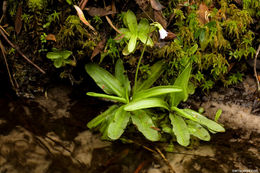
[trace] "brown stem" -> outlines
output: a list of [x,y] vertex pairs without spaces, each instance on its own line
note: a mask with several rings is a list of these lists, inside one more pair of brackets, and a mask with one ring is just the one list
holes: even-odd
[[162,152],[161,152],[159,148],[155,147],[156,150],[166,163],[170,169],[172,173],[176,173],[175,172],[172,166],[168,160]]
[[256,91],[260,92],[260,86],[258,77],[256,69],[256,65],[257,59],[260,49],[260,45],[259,45],[257,50],[256,53],[254,61],[254,73],[256,80],[257,84],[257,88],[258,90]]
[[4,59],[8,74],[10,81],[14,89],[18,88],[18,86],[15,86],[14,82],[13,81],[12,76],[10,72],[9,66],[6,58],[6,52],[4,46],[3,47],[1,40],[0,42],[0,46],[2,53]]

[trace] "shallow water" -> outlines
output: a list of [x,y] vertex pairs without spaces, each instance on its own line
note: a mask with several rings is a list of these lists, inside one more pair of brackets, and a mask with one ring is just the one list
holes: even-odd
[[[170,172],[169,167],[159,155],[146,150],[140,140],[134,144],[125,144],[118,142],[112,143],[101,141],[99,135],[91,133],[86,127],[86,123],[109,105],[109,103],[91,98],[81,97],[76,97],[71,95],[71,88],[63,86],[55,86],[42,95],[37,96],[33,99],[19,99],[5,95],[0,98],[0,173],[22,173],[49,173],[70,172],[74,173],[81,172],[95,173],[106,172],[128,173],[133,172],[147,172],[151,173],[162,172]],[[176,146],[173,153],[167,153],[166,156],[176,173],[215,172],[230,172],[238,170],[244,170],[259,171],[260,165],[260,135],[257,133],[251,133],[243,132],[238,126],[237,130],[228,129],[226,133],[214,135],[210,142],[194,142],[192,147],[188,149],[182,147]],[[145,146],[154,150],[155,144],[146,143]],[[157,143],[156,146],[163,148],[162,144]]]

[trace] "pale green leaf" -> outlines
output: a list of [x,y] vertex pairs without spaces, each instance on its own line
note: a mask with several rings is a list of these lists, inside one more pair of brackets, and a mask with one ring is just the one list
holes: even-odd
[[130,52],[128,50],[128,45],[126,45],[122,52],[123,55],[126,56],[130,54]]
[[52,60],[61,58],[62,57],[59,53],[55,52],[48,52],[47,55],[46,55],[48,59],[52,59]]
[[218,109],[216,113],[214,121],[215,120],[217,122],[222,113],[222,109]]
[[188,119],[190,119],[196,121],[195,115],[192,115],[188,113],[185,111],[183,110],[185,109],[180,109],[176,107],[172,106],[174,107],[171,107],[171,111],[176,111],[174,112],[178,113],[178,115],[182,116]]
[[149,36],[148,34],[144,34],[138,33],[138,37],[142,43],[147,44],[147,45],[152,47],[154,45],[153,41]]
[[200,139],[205,141],[209,141],[210,139],[210,135],[206,129],[196,122],[195,122],[191,120],[186,120],[190,134],[191,134],[196,137]]
[[47,56],[48,59],[60,59],[58,58],[67,59],[72,53],[73,52],[66,50],[60,50],[62,51],[57,50],[53,50],[53,52],[48,52],[46,56]]
[[211,120],[202,115],[197,112],[190,109],[184,109],[184,111],[188,114],[189,114],[194,117],[195,117],[195,121],[207,127],[211,130],[218,132],[225,132],[225,129],[219,124],[214,121]]
[[158,107],[164,108],[168,110],[168,106],[166,102],[163,100],[159,98],[148,98],[139,100],[136,101],[132,101],[125,106],[124,110],[127,111],[133,111],[142,109]]
[[138,100],[150,97],[158,96],[161,95],[174,92],[180,92],[183,90],[179,87],[173,86],[156,86],[158,87],[149,88],[151,89],[142,90],[138,92],[133,96],[133,100]]
[[129,121],[130,115],[130,113],[125,111],[124,110],[122,105],[115,113],[115,114],[111,122],[108,127],[108,137],[114,140],[118,139],[123,133]]
[[146,111],[142,110],[137,110],[139,111],[134,111],[132,116],[131,117],[133,124],[135,124],[138,129],[148,140],[153,141],[158,141],[160,138],[160,134],[152,127],[156,127],[152,120],[150,116]]
[[98,93],[92,92],[88,92],[87,95],[89,96],[103,98],[108,99],[114,101],[125,103],[127,103],[126,99],[121,97],[113,96],[105,94]]
[[174,86],[178,86],[182,88],[183,91],[178,93],[172,93],[170,96],[170,100],[171,106],[176,106],[182,101],[186,101],[188,97],[188,84],[192,67],[190,63],[189,63],[184,70],[178,77],[175,81]]
[[181,116],[179,116],[176,114],[174,114],[170,113],[169,117],[171,121],[172,127],[173,127],[172,129],[175,135],[176,135],[177,141],[180,145],[184,146],[188,146],[190,142],[190,134],[187,126],[184,120]]
[[149,32],[151,32],[149,28],[150,28],[150,27],[149,23],[147,19],[141,19],[138,25],[138,37],[141,41],[143,43],[148,45],[149,46],[153,46],[153,42],[151,38],[149,36]]
[[142,18],[139,23],[138,26],[137,30],[138,28],[138,33],[141,33],[147,35],[150,31],[149,30],[150,24],[149,26],[149,21],[147,19],[143,18]]
[[96,83],[105,93],[110,94],[114,94],[120,97],[124,96],[124,90],[120,83],[114,76],[104,69],[95,64],[86,64],[85,67],[86,70],[89,75],[93,78]]
[[117,105],[112,105],[114,106],[110,106],[107,110],[96,117],[90,121],[87,125],[88,128],[94,128],[101,124],[102,122],[106,120],[106,117],[112,115],[114,112],[118,107]]
[[135,50],[136,46],[137,39],[137,35],[133,34],[130,36],[130,39],[128,45],[128,52],[131,53]]
[[129,9],[126,13],[126,22],[129,29],[131,33],[137,33],[137,25],[138,27],[137,23],[137,20],[135,14],[130,10]]

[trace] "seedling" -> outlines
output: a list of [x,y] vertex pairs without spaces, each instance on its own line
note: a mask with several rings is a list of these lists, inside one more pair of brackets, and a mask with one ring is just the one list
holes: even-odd
[[138,24],[137,25],[137,20],[135,15],[132,11],[128,10],[128,11],[124,13],[123,17],[123,21],[124,25],[128,28],[120,28],[119,30],[122,34],[116,37],[121,39],[123,33],[124,38],[129,41],[126,46],[123,50],[123,55],[129,55],[129,54],[134,52],[136,48],[137,42],[137,40],[139,40],[143,43],[148,45],[149,46],[153,46],[153,44],[154,44],[152,40],[149,36],[149,33],[152,32],[153,28],[151,28],[147,19],[142,18]]
[[53,49],[53,52],[48,52],[47,54],[47,58],[52,60],[53,62],[55,67],[58,68],[59,68],[66,65],[67,64],[71,64],[69,65],[75,66],[76,64],[77,63],[73,60],[69,59],[67,59],[71,56],[72,52],[67,50],[61,50]]

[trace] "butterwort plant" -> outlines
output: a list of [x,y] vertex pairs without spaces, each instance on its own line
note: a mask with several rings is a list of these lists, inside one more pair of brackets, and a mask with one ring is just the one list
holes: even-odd
[[141,19],[139,23],[137,23],[137,20],[135,15],[131,10],[127,10],[129,11],[123,13],[123,22],[126,27],[127,28],[120,28],[119,31],[123,34],[118,35],[117,38],[123,38],[128,41],[127,45],[126,46],[123,50],[123,55],[129,55],[129,54],[134,52],[136,48],[139,39],[143,44],[145,44],[151,47],[154,45],[153,41],[149,36],[149,35],[154,29],[155,28],[151,27],[147,19],[143,18]]
[[148,140],[157,141],[161,138],[159,131],[155,130],[157,125],[154,122],[152,117],[153,113],[147,108],[161,108],[169,110],[169,106],[165,100],[164,102],[163,96],[170,93],[181,92],[182,90],[180,87],[171,85],[167,86],[161,86],[151,87],[163,71],[163,63],[160,61],[156,63],[151,67],[152,75],[142,82],[139,80],[135,86],[134,92],[131,87],[130,82],[125,72],[122,60],[119,59],[116,63],[115,68],[115,74],[113,75],[104,69],[95,64],[87,64],[85,68],[88,74],[93,78],[96,83],[105,93],[100,93],[88,92],[87,95],[97,97],[106,98],[116,103],[111,106],[105,111],[92,120],[86,125],[90,128],[98,128],[103,134],[103,138],[113,140],[119,139],[124,132],[127,126],[133,123],[137,128]]
[[178,106],[181,101],[186,101],[190,92],[189,85],[188,86],[192,66],[189,62],[184,70],[175,81],[173,85],[151,87],[159,77],[163,71],[163,63],[160,61],[154,64],[151,68],[151,75],[144,81],[138,80],[132,88],[128,77],[126,76],[122,60],[119,59],[116,63],[115,74],[113,75],[104,69],[95,64],[87,64],[85,67],[87,72],[94,80],[97,84],[106,94],[100,93],[88,92],[87,95],[97,97],[107,98],[115,103],[102,113],[96,117],[86,125],[90,128],[96,128],[100,130],[104,139],[115,140],[121,137],[128,125],[133,124],[149,141],[156,141],[163,140],[165,134],[170,134],[173,140],[177,140],[178,143],[183,146],[188,146],[190,143],[190,137],[193,136],[206,141],[210,141],[210,136],[209,131],[213,133],[220,132],[224,132],[225,130],[221,125],[214,121],[207,118],[201,114],[191,109],[179,108]]
[[[215,121],[211,120],[204,116],[200,113],[188,108],[179,108],[178,105],[183,101],[187,100],[190,93],[193,93],[192,89],[190,89],[189,84],[189,80],[192,68],[191,63],[187,63],[186,67],[183,71],[174,82],[173,86],[182,88],[182,92],[176,93],[172,93],[168,94],[167,102],[169,106],[168,108],[169,112],[168,115],[165,115],[165,118],[160,125],[163,132],[170,134],[175,138],[179,144],[183,146],[187,146],[190,144],[190,140],[191,136],[197,137],[201,140],[208,141],[210,140],[210,136],[209,132],[213,133],[220,132],[225,132],[225,129],[221,125],[217,123],[217,121],[221,113],[218,111],[216,114]],[[169,121],[167,121],[170,120],[170,124]]]

